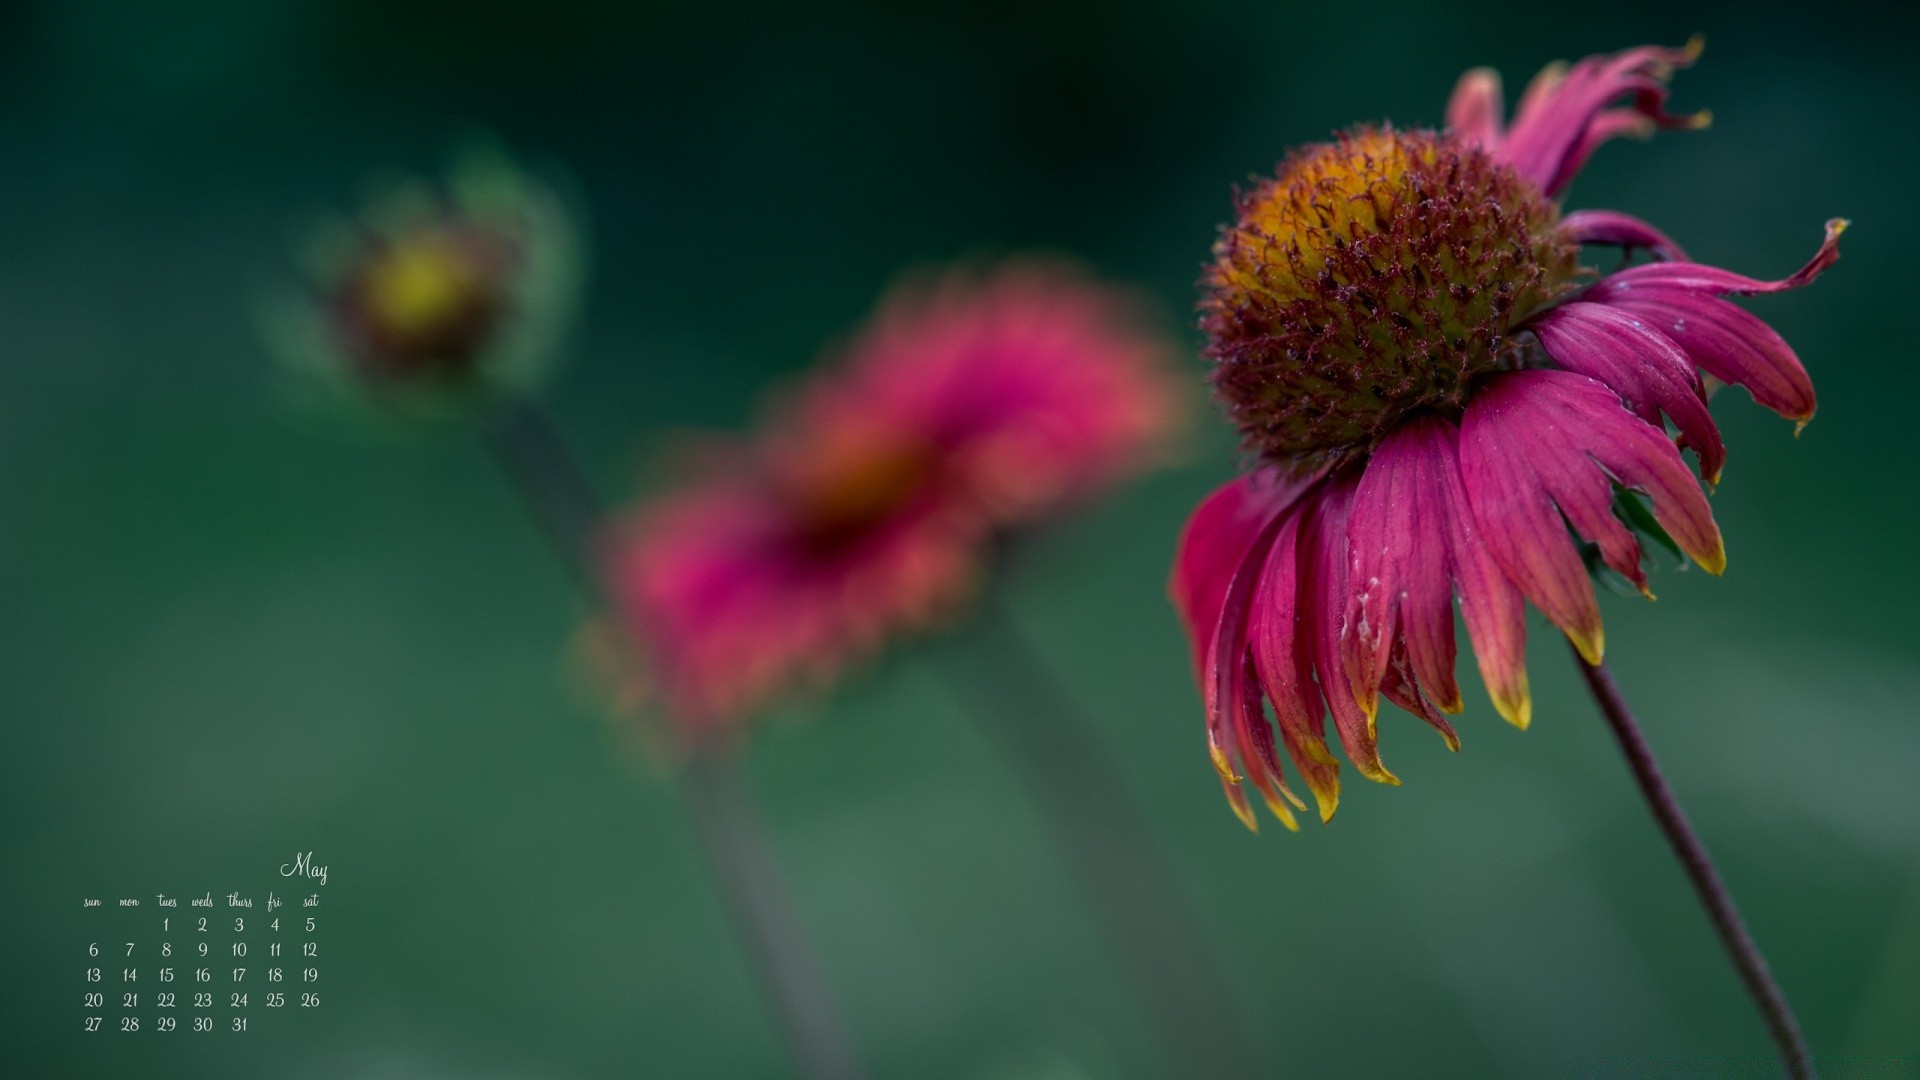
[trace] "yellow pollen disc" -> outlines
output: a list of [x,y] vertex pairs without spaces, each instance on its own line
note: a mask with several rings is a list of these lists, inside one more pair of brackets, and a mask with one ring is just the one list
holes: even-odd
[[1272,179],[1240,199],[1237,219],[1216,244],[1202,305],[1215,388],[1251,449],[1286,467],[1365,452],[1415,410],[1458,411],[1476,379],[1512,362],[1508,329],[1571,285],[1578,247],[1560,234],[1558,209],[1538,188],[1480,148],[1434,132],[1359,129],[1293,154]]
[[384,251],[366,268],[363,288],[368,315],[388,333],[407,340],[432,337],[440,328],[470,312],[485,286],[468,256],[446,237],[431,233],[405,238]]

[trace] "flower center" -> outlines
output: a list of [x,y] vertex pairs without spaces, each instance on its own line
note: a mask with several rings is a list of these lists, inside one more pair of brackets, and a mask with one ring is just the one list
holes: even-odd
[[1251,449],[1280,464],[1302,467],[1368,450],[1408,413],[1422,408],[1459,409],[1474,378],[1504,364],[1509,327],[1570,286],[1578,248],[1557,234],[1558,208],[1533,186],[1481,150],[1429,132],[1360,129],[1294,153],[1275,177],[1241,198],[1238,219],[1217,244],[1204,281],[1203,318],[1216,389]]
[[847,424],[828,429],[815,444],[781,456],[775,463],[774,478],[792,509],[799,538],[808,550],[824,554],[836,552],[855,542],[899,513],[923,491],[933,471],[934,455],[922,441],[864,425]]
[[468,230],[442,226],[421,228],[370,251],[350,276],[341,298],[342,318],[372,368],[386,375],[454,375],[464,372],[492,330],[504,303],[505,246],[491,237]]

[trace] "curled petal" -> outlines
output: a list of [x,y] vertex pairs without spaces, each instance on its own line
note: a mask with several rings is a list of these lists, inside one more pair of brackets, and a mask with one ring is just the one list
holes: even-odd
[[1498,146],[1502,138],[1502,120],[1503,100],[1501,77],[1493,68],[1481,67],[1465,72],[1456,85],[1446,109],[1446,128],[1448,132],[1464,140],[1491,150]]
[[1645,589],[1637,539],[1611,512],[1614,482],[1645,492],[1652,501],[1655,517],[1683,550],[1713,574],[1724,570],[1724,547],[1704,498],[1666,434],[1629,413],[1606,386],[1570,371],[1521,371],[1491,379],[1464,415],[1461,437],[1461,466],[1475,519],[1491,553],[1524,593],[1574,641],[1589,662],[1598,663],[1604,647],[1598,610],[1584,566],[1567,532],[1567,525],[1598,546],[1608,565]]
[[[1700,54],[1698,38],[1683,49],[1642,47],[1607,56],[1588,57],[1569,68],[1550,66],[1528,86],[1501,151],[1509,164],[1552,196],[1564,188],[1600,143],[1623,134],[1645,134],[1657,128],[1704,127],[1706,115],[1682,117],[1666,112],[1667,82],[1676,68],[1690,65]],[[1629,107],[1614,109],[1613,104],[1627,94],[1633,98]]]
[[1658,427],[1661,413],[1668,415],[1699,458],[1702,474],[1711,483],[1718,480],[1724,461],[1724,445],[1707,408],[1705,392],[1692,361],[1678,345],[1635,314],[1595,303],[1571,302],[1552,309],[1530,324],[1549,356],[1564,369],[1582,374],[1608,385],[1641,418]]
[[1580,210],[1568,214],[1561,220],[1560,231],[1575,243],[1614,246],[1629,250],[1642,249],[1649,251],[1655,258],[1665,261],[1682,261],[1687,258],[1681,247],[1655,226],[1631,215],[1607,210]]
[[1817,402],[1810,376],[1787,342],[1759,317],[1720,298],[1670,289],[1646,288],[1618,294],[1607,300],[1607,305],[1639,317],[1682,348],[1694,364],[1720,382],[1746,387],[1757,403],[1803,425],[1815,414]]
[[1772,281],[1754,279],[1718,268],[1690,262],[1657,263],[1634,267],[1609,276],[1590,289],[1586,297],[1596,300],[1623,298],[1644,289],[1660,289],[1715,294],[1766,294],[1790,290],[1808,285],[1839,259],[1838,240],[1850,223],[1845,219],[1835,218],[1826,222],[1824,239],[1816,253],[1804,266],[1788,277]]

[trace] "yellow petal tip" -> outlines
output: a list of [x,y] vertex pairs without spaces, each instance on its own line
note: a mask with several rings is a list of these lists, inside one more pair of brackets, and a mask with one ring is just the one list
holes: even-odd
[[1593,629],[1587,632],[1566,631],[1567,636],[1581,656],[1589,665],[1596,666],[1602,663],[1605,643],[1603,627],[1596,625]]
[[1726,569],[1727,559],[1724,544],[1716,544],[1714,548],[1706,553],[1704,557],[1696,556],[1696,560],[1707,573],[1714,576],[1721,576]]

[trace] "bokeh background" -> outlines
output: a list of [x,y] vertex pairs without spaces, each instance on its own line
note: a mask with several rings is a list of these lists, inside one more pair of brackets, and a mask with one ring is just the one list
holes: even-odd
[[[904,265],[1034,246],[1067,251],[1150,291],[1192,345],[1192,283],[1235,183],[1269,169],[1289,146],[1362,118],[1433,124],[1460,69],[1493,63],[1515,89],[1545,60],[1706,33],[1705,61],[1677,79],[1677,108],[1713,107],[1711,131],[1606,148],[1569,197],[1649,217],[1707,261],[1770,277],[1799,265],[1830,214],[1852,216],[1843,262],[1813,290],[1755,301],[1814,371],[1823,407],[1803,437],[1735,392],[1715,401],[1734,455],[1714,504],[1733,556],[1726,578],[1666,574],[1657,604],[1609,599],[1610,657],[1822,1055],[1894,1075],[1920,1072],[1920,727],[1913,271],[1920,82],[1913,11],[1768,4],[1506,5],[1191,3],[649,4],[64,0],[0,7],[0,1071],[17,1077],[716,1077],[789,1075],[781,1047],[721,917],[672,789],[614,733],[572,654],[582,611],[566,576],[472,437],[375,433],[291,406],[255,336],[255,308],[312,215],[349,206],[380,168],[436,169],[470,132],[492,132],[536,166],[561,170],[593,214],[594,270],[582,329],[550,402],[601,482],[632,493],[677,431],[741,425],[765,387],[807,363]],[[1008,608],[1100,720],[1195,903],[1277,1075],[1543,1076],[1598,1062],[1718,1069],[1767,1061],[1766,1039],[1558,645],[1535,623],[1535,729],[1510,731],[1472,694],[1457,757],[1407,716],[1382,720],[1401,790],[1353,783],[1332,826],[1248,836],[1220,802],[1163,577],[1183,514],[1233,467],[1230,434],[1204,418],[1181,466],[1140,485],[1036,546],[1005,581]],[[909,649],[758,739],[748,762],[789,878],[862,1048],[880,1077],[1173,1077],[1017,782],[950,697],[925,649]],[[296,849],[330,863],[326,1008],[237,1035],[81,1034],[82,895],[256,887]]]

